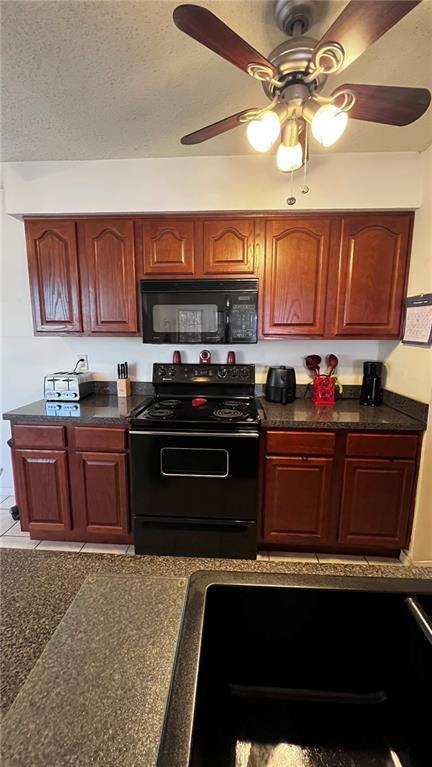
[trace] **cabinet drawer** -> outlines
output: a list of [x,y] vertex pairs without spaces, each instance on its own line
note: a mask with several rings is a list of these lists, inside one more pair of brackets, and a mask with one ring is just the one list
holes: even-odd
[[313,454],[328,455],[333,454],[335,445],[335,433],[298,431],[294,432],[278,431],[268,431],[266,437],[266,452],[272,454],[293,454],[297,455],[308,454]]
[[417,453],[418,441],[417,435],[378,434],[348,434],[346,446],[346,454],[350,456],[369,456],[393,458],[415,458]]
[[14,448],[21,448],[25,447],[32,448],[60,448],[65,447],[65,430],[63,426],[26,425],[23,424],[19,425],[12,425],[12,435]]
[[118,450],[122,451],[126,449],[127,445],[127,430],[123,428],[95,427],[86,427],[75,427],[75,450],[99,450],[103,451],[110,450]]

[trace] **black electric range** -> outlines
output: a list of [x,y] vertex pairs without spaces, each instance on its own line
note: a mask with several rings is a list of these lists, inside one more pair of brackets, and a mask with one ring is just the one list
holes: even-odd
[[135,547],[136,552],[168,555],[256,558],[256,533],[259,419],[254,394],[255,370],[253,365],[171,365],[155,364],[153,368],[154,400],[135,412],[131,420],[132,505]]

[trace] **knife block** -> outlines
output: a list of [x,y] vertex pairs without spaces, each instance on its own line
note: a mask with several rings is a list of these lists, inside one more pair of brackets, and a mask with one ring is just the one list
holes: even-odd
[[131,382],[129,378],[125,379],[117,379],[117,397],[127,397],[131,396]]

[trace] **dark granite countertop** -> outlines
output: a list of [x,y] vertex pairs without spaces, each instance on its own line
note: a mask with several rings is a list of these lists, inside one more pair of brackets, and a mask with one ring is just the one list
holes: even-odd
[[[198,570],[213,571],[194,576],[215,581],[273,583],[284,585],[314,585],[327,588],[332,584],[355,590],[359,588],[431,592],[430,569],[404,566],[324,565],[316,563],[194,559],[170,557],[101,555],[9,550],[2,552],[4,606],[1,626],[6,654],[2,676],[4,687],[14,701],[2,722],[3,767],[17,767],[45,765],[140,765],[155,767],[183,612],[188,576]],[[186,672],[197,662],[195,647],[192,641],[186,656]],[[191,616],[196,623],[201,609],[199,603]],[[21,682],[14,682],[13,674],[22,671]]]
[[269,402],[260,398],[260,406],[263,412],[261,424],[264,428],[306,429],[322,430],[331,429],[379,430],[388,431],[423,431],[426,427],[425,423],[389,406],[384,404],[378,407],[362,406],[357,399],[338,400],[333,406],[315,406],[310,399],[297,399],[292,403],[284,405]]
[[[424,422],[385,404],[377,408],[361,406],[358,399],[342,399],[337,401],[334,406],[315,407],[310,399],[297,399],[292,403],[285,405],[267,402],[263,397],[258,399],[261,412],[261,425],[265,428],[310,429],[351,429],[395,431],[422,431],[427,427]],[[76,403],[72,403],[75,408],[70,415],[53,411],[53,405],[70,405],[70,403],[48,403],[44,400],[40,400],[2,414],[4,419],[14,422],[63,422],[71,424],[113,424],[128,425],[128,419],[135,408],[150,399],[149,395],[136,394],[128,398],[120,399],[113,395],[93,394]]]
[[[150,399],[148,395],[136,395],[126,398],[118,398],[114,395],[91,394],[78,402],[71,403],[47,402],[42,399],[2,414],[4,419],[14,422],[26,422],[30,421],[41,422],[66,422],[71,425],[76,424],[113,424],[128,425],[128,419],[135,408]],[[69,416],[63,411],[55,412],[52,406],[74,406]]]

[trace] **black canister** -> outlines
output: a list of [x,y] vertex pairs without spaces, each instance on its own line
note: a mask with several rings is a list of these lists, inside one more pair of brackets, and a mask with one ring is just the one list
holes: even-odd
[[277,367],[269,367],[265,388],[265,396],[267,401],[284,404],[295,401],[296,389],[296,380],[294,368],[283,366]]
[[383,394],[381,382],[383,367],[383,363],[379,361],[365,361],[363,364],[363,378],[360,399],[360,403],[364,405],[377,406],[381,405]]

